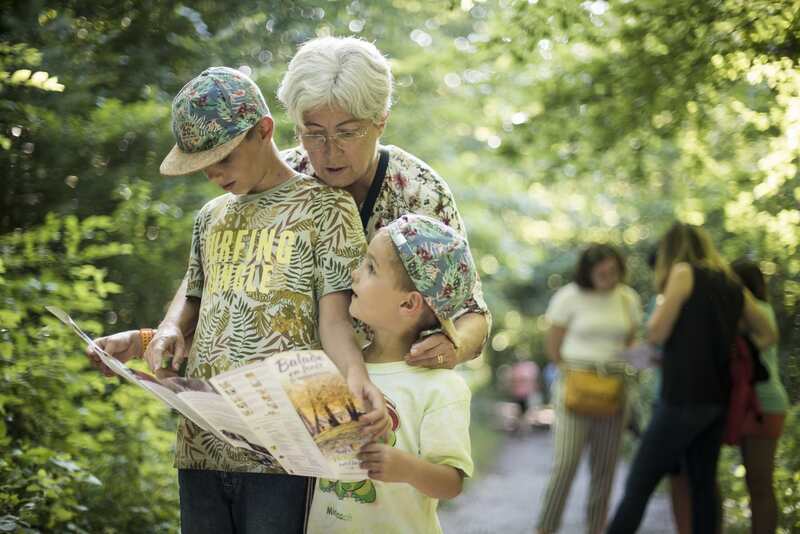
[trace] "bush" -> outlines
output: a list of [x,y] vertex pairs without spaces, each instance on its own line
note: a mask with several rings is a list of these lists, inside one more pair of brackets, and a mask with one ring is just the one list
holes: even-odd
[[148,532],[168,530],[178,523],[177,491],[170,459],[174,438],[169,412],[143,391],[105,378],[89,367],[80,339],[43,309],[47,303],[67,309],[91,335],[100,334],[100,321],[108,296],[122,288],[105,280],[105,272],[91,264],[99,260],[129,253],[129,246],[112,242],[113,226],[110,217],[63,218],[50,214],[42,226],[0,237],[0,429],[0,531],[41,532]]

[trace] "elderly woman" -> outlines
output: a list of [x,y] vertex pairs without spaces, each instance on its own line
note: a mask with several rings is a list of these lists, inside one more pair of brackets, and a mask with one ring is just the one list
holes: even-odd
[[[318,178],[330,186],[343,188],[351,194],[359,208],[368,242],[378,230],[403,214],[416,213],[437,218],[466,236],[465,227],[447,183],[424,162],[396,146],[382,146],[379,141],[388,120],[392,94],[392,76],[389,63],[373,44],[357,38],[325,37],[311,40],[302,45],[292,60],[278,90],[278,96],[296,126],[300,146],[281,152],[285,161],[298,171]],[[415,344],[407,358],[409,364],[430,367],[452,367],[479,354],[488,334],[491,318],[483,300],[479,282],[474,294],[456,321],[457,339],[451,339],[439,332],[432,333]]]

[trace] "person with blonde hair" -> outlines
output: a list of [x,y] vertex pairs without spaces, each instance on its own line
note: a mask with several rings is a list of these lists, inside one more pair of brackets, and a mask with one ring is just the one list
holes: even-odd
[[[321,37],[302,44],[290,62],[277,94],[295,125],[300,145],[282,152],[283,160],[296,170],[316,177],[326,184],[349,192],[358,206],[367,241],[371,240],[379,230],[401,216],[410,213],[434,217],[466,237],[466,229],[448,184],[426,163],[398,147],[380,144],[392,104],[393,78],[389,61],[373,43],[354,37]],[[491,317],[478,280],[470,297],[454,319],[459,339],[458,347],[441,331],[423,333],[420,340],[412,346],[406,360],[411,365],[438,368],[450,368],[479,355],[490,331]]]
[[722,443],[726,412],[731,388],[729,362],[733,341],[741,323],[758,347],[764,348],[775,342],[777,335],[766,314],[717,251],[708,235],[701,227],[676,222],[661,239],[658,250],[655,273],[656,286],[662,297],[647,325],[647,342],[663,346],[661,393],[659,402],[638,448],[627,479],[624,496],[608,529],[609,534],[630,533],[637,531],[651,494],[660,481],[681,459],[685,462],[691,491],[692,533],[713,533],[717,527],[719,510],[715,488],[717,463]]

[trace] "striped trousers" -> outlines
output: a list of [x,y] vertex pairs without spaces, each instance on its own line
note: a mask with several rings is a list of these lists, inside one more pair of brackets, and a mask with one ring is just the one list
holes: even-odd
[[[544,533],[556,532],[560,526],[565,505],[584,449],[588,448],[590,467],[590,486],[587,500],[586,533],[591,534],[600,534],[605,530],[609,503],[623,433],[627,418],[627,410],[621,410],[619,415],[603,417],[577,415],[565,409],[562,400],[562,395],[558,395],[555,404],[556,414],[554,428],[554,462],[537,525],[538,529]],[[559,390],[563,389],[559,383]]]

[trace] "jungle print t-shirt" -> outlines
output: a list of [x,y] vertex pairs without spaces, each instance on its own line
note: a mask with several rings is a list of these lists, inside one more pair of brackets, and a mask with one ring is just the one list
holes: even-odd
[[[212,200],[203,207],[195,220],[187,279],[187,296],[201,297],[199,317],[188,362],[187,376],[205,379],[284,350],[321,348],[318,333],[318,300],[327,293],[351,289],[351,273],[365,252],[366,246],[356,206],[347,191],[328,187],[312,177],[299,175],[265,192],[241,196],[226,194]],[[268,457],[256,458],[246,451],[228,446],[183,418],[179,428],[175,466],[179,468],[219,470],[241,472],[282,473],[282,468]]]
[[[380,190],[366,228],[367,242],[371,240],[377,231],[401,216],[410,213],[429,216],[441,221],[466,237],[466,229],[448,185],[434,170],[420,159],[393,145],[382,146],[390,153],[385,179]],[[303,147],[295,147],[281,152],[283,160],[298,172],[314,176],[315,171]],[[475,284],[472,298],[467,301],[464,309],[455,316],[468,312],[483,313],[489,322],[492,318],[484,301],[480,279]]]

